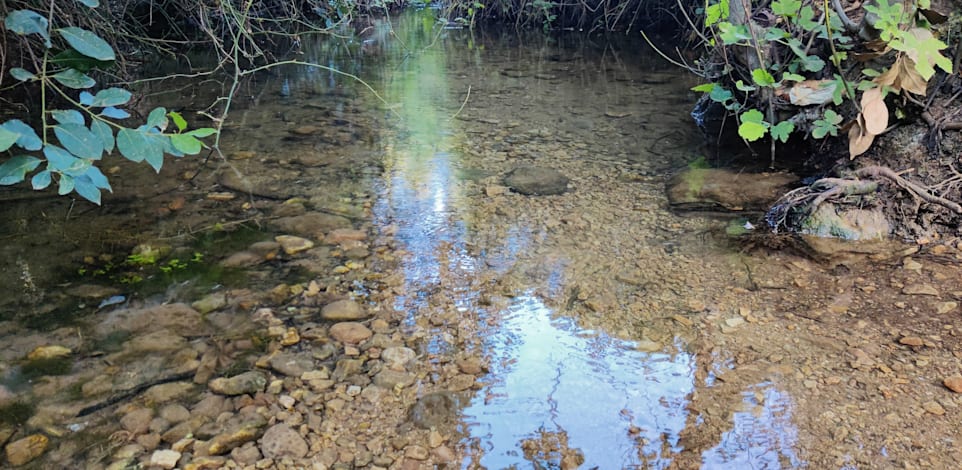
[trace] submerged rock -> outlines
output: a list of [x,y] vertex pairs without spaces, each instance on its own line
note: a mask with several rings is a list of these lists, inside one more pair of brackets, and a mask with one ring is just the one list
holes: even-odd
[[273,221],[272,224],[281,231],[321,239],[330,231],[341,228],[352,228],[351,220],[342,216],[318,212],[312,212],[310,213],[288,217],[282,217]]
[[218,378],[211,380],[208,384],[209,389],[218,394],[231,396],[256,393],[264,390],[267,383],[267,378],[263,373],[256,371],[249,371],[230,378]]
[[5,451],[8,462],[14,466],[21,466],[39,457],[46,449],[49,443],[48,438],[41,434],[34,434],[13,442],[7,445]]
[[266,431],[260,441],[260,450],[266,458],[278,459],[288,457],[297,459],[305,457],[307,455],[309,448],[308,444],[300,434],[285,423],[280,423],[273,426]]
[[740,173],[724,169],[715,169],[693,168],[684,171],[674,176],[668,183],[667,197],[673,208],[685,210],[716,210],[720,209],[734,211],[753,210],[764,211],[785,192],[797,178],[787,173]]
[[372,336],[372,331],[362,324],[357,322],[341,322],[332,326],[329,331],[330,336],[336,340],[343,343],[354,344],[358,344],[366,340]]
[[304,251],[314,247],[314,243],[307,239],[301,237],[286,235],[280,235],[275,237],[275,239],[280,245],[286,254],[291,255]]
[[326,320],[337,321],[347,321],[364,319],[370,316],[360,304],[352,300],[340,300],[331,303],[323,307],[321,313],[321,317]]
[[526,195],[557,195],[566,192],[569,179],[558,171],[550,168],[532,167],[520,167],[510,172],[504,179],[504,184],[516,192]]

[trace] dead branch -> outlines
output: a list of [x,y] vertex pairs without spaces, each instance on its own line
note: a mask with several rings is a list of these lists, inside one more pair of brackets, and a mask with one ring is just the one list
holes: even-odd
[[896,172],[887,167],[879,166],[869,166],[858,169],[854,172],[856,177],[886,178],[912,194],[930,203],[937,204],[947,208],[958,214],[962,214],[962,205],[956,202],[931,194],[928,189],[899,176]]

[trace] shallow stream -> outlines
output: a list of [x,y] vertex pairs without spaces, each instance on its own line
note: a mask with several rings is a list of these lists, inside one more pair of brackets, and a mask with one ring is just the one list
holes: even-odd
[[[792,357],[817,330],[780,325],[781,312],[807,311],[836,300],[842,276],[804,261],[753,256],[724,236],[727,221],[670,212],[663,192],[667,176],[701,157],[701,138],[689,115],[694,81],[647,50],[642,41],[442,28],[426,10],[372,23],[351,37],[304,43],[297,58],[356,75],[375,91],[331,69],[288,65],[243,85],[222,140],[223,157],[173,160],[158,176],[122,163],[113,172],[118,190],[100,209],[62,199],[24,199],[6,192],[3,297],[0,442],[41,434],[56,443],[32,464],[95,468],[147,462],[173,446],[180,467],[212,454],[211,467],[257,465],[298,468],[303,457],[319,468],[639,468],[799,468],[808,466],[800,440],[793,390],[842,383],[810,356]],[[505,176],[519,168],[553,169],[567,179],[558,195],[525,195],[506,186]],[[172,109],[201,110],[222,88],[206,80],[157,97]],[[270,371],[267,383],[245,395],[207,391],[208,378],[247,371]],[[353,301],[364,309],[357,340],[336,332],[321,308],[338,300]],[[887,449],[867,440],[817,458],[843,465],[889,458]],[[301,435],[310,451],[276,451],[277,423],[287,423]],[[50,344],[71,349],[40,364],[26,355]],[[290,249],[273,245],[274,235],[293,235],[312,244]],[[156,260],[130,254],[135,245],[160,250]],[[761,324],[786,335],[752,338]],[[205,445],[237,437],[226,450]],[[247,440],[238,429],[256,429]]]

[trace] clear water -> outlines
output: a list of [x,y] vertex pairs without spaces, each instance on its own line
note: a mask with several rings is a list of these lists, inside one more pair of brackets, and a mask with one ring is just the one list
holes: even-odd
[[[489,373],[460,414],[464,468],[561,468],[564,456],[581,456],[584,468],[670,468],[685,451],[684,431],[700,426],[701,415],[689,411],[693,396],[713,386],[695,374],[701,360],[691,350],[692,334],[657,326],[660,301],[667,307],[731,280],[731,272],[709,272],[725,263],[691,266],[692,260],[726,259],[731,253],[698,235],[711,227],[712,221],[679,218],[664,209],[661,175],[698,157],[701,139],[687,113],[693,98],[684,72],[667,68],[638,41],[563,36],[554,38],[508,31],[462,31],[437,28],[430,10],[373,23],[361,37],[304,44],[303,59],[355,74],[379,92],[377,96],[350,78],[323,68],[290,66],[246,84],[223,140],[228,161],[217,171],[272,172],[296,196],[325,207],[366,205],[374,233],[395,226],[403,286],[389,307],[401,313],[408,331],[423,331],[427,355],[471,351],[489,361]],[[708,468],[780,468],[804,466],[795,455],[791,397],[766,381],[743,391],[744,410],[724,420],[715,442],[693,458]],[[6,281],[20,301],[5,304],[10,316],[34,294],[50,299],[59,295],[50,284],[76,269],[79,255],[109,251],[109,239],[88,226],[69,249],[55,243],[47,248],[52,264],[8,271]],[[186,228],[244,216],[209,205],[157,219],[149,202],[129,206],[127,215],[87,209],[84,219],[103,221],[127,234],[125,248],[138,240],[182,234]],[[548,197],[496,196],[501,175],[519,165],[557,167],[572,179],[572,193]],[[20,236],[3,247],[6,266],[16,266],[40,205],[25,202],[6,220]],[[473,322],[476,339],[458,343],[446,327],[419,320],[450,310]],[[290,130],[295,126],[341,119],[332,143],[292,139]],[[162,188],[185,188],[178,172],[190,166],[174,163],[157,189],[158,204],[167,200]],[[285,173],[287,162],[323,154],[329,163]],[[272,286],[291,273],[261,272],[260,278],[237,281]],[[655,286],[618,281],[621,271],[666,282]],[[200,200],[217,182],[202,179],[184,191]],[[64,226],[50,221],[41,232],[52,240],[62,237]],[[69,202],[44,202],[47,213],[69,213]],[[200,93],[194,101],[180,93],[182,107],[197,106],[211,96]],[[563,449],[544,444],[546,436],[567,441]],[[638,350],[653,339],[661,345],[652,352]],[[233,159],[240,151],[255,152],[255,158]],[[339,143],[336,136],[353,133],[354,137]],[[120,289],[136,299],[136,289]]]

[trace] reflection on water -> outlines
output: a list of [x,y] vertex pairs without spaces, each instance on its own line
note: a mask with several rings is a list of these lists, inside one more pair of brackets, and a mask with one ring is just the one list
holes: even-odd
[[677,452],[678,434],[685,425],[687,396],[694,391],[694,359],[687,353],[668,354],[639,352],[632,342],[619,340],[602,333],[583,332],[568,318],[552,318],[551,311],[537,298],[527,295],[517,298],[502,316],[498,332],[485,342],[493,354],[492,381],[464,412],[468,429],[477,442],[477,454],[469,457],[487,468],[504,468],[525,462],[520,442],[540,430],[567,434],[569,446],[582,450],[585,468],[665,468],[671,460],[663,451]]
[[705,468],[738,468],[767,469],[797,468],[803,465],[793,450],[797,432],[791,422],[791,403],[789,397],[769,383],[762,383],[743,393],[743,403],[746,409],[733,414],[733,428],[723,435],[719,444],[713,448],[703,453],[703,463]]
[[[380,131],[384,170],[379,201],[373,206],[376,223],[396,226],[396,240],[407,255],[401,264],[404,286],[393,307],[405,315],[406,326],[428,326],[427,353],[434,354],[449,347],[444,328],[432,328],[418,319],[436,310],[455,308],[460,313],[478,315],[479,330],[488,332],[480,346],[491,365],[485,384],[462,411],[466,467],[568,468],[579,463],[586,468],[670,468],[676,455],[685,451],[679,440],[684,427],[699,425],[687,407],[696,391],[696,356],[684,350],[680,339],[660,352],[640,352],[634,342],[616,339],[604,333],[581,330],[572,319],[557,316],[534,292],[543,280],[550,295],[562,293],[568,262],[562,252],[540,261],[545,279],[520,279],[522,293],[499,312],[480,306],[477,280],[486,267],[499,266],[500,275],[511,269],[517,255],[536,244],[536,228],[514,223],[503,230],[498,240],[486,239],[478,258],[466,248],[477,241],[471,224],[486,222],[478,213],[478,195],[465,192],[465,181],[458,178],[469,165],[479,164],[462,143],[471,137],[452,116],[457,110],[464,81],[453,82],[468,51],[457,48],[458,39],[439,38],[413,14],[395,21],[396,42],[379,33],[375,40],[384,60],[365,75],[378,82],[390,107],[392,125]],[[790,449],[794,442],[788,399],[771,387],[760,387],[752,411],[735,413],[731,428],[717,430],[718,444],[701,455],[705,468],[771,468],[801,465]],[[528,103],[551,106],[535,113],[551,116],[559,103],[584,112],[584,103],[537,81],[515,82],[471,82],[486,88],[489,97],[520,91]],[[499,67],[511,70],[528,64],[512,62],[512,48],[481,56],[474,52],[465,69]],[[472,102],[465,112],[501,118],[519,116],[511,100],[495,105]],[[558,122],[571,121],[570,135],[590,136],[611,122],[591,123],[572,114],[558,117]],[[602,107],[634,98],[613,81],[598,83]],[[756,392],[746,394],[746,404],[755,399]],[[508,135],[505,143],[519,138]]]

